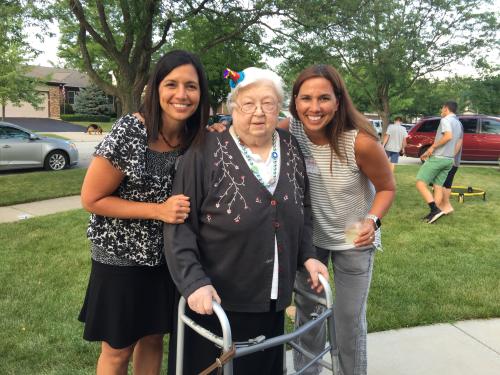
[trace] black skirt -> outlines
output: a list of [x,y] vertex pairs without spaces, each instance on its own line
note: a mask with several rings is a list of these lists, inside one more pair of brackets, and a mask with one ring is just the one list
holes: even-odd
[[83,338],[89,341],[104,341],[114,348],[119,349],[130,346],[142,337],[155,334],[163,334],[171,332],[174,322],[174,310],[177,291],[166,265],[153,267],[145,266],[116,266],[103,264],[92,260],[92,267],[88,286],[83,306],[78,319],[85,324]]
[[[278,336],[284,334],[284,311],[274,311],[275,303],[271,303],[271,311],[263,313],[247,313],[226,311],[231,328],[233,342],[244,341],[263,335],[267,338]],[[183,375],[193,375],[198,374],[209,366],[222,354],[220,349],[187,326],[185,328]],[[274,348],[233,359],[233,372],[237,375],[283,375],[283,345]],[[217,335],[222,336],[221,327],[216,315],[200,315],[193,312],[186,306],[187,313],[193,320]],[[170,360],[168,374],[175,374],[175,360]],[[177,337],[171,337],[171,340],[177,339]],[[169,357],[174,355],[169,352]],[[214,370],[213,374],[218,373]]]

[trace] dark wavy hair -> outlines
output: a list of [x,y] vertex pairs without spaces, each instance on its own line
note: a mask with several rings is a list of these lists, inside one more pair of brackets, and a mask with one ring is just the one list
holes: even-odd
[[341,159],[345,159],[344,155],[345,151],[341,152],[339,144],[339,135],[346,131],[350,130],[357,129],[369,135],[375,139],[377,139],[375,131],[369,122],[355,107],[351,99],[345,84],[341,76],[336,69],[331,66],[323,64],[319,64],[308,67],[301,72],[294,83],[292,91],[293,100],[290,101],[289,110],[293,117],[299,119],[298,113],[295,105],[295,101],[302,85],[306,80],[319,77],[324,78],[330,82],[333,88],[334,94],[338,103],[338,108],[333,118],[327,125],[325,129],[331,150]]
[[208,84],[203,65],[195,55],[187,51],[181,50],[173,50],[164,55],[157,63],[149,79],[145,92],[144,100],[139,111],[144,118],[146,127],[148,140],[157,140],[162,124],[162,110],[160,105],[159,90],[159,86],[162,81],[171,71],[180,66],[185,65],[191,65],[195,68],[198,78],[200,90],[200,101],[198,107],[191,117],[188,117],[185,128],[185,133],[182,139],[181,147],[185,149],[192,144],[199,144],[201,141],[205,132],[205,127],[208,122],[210,108],[209,101]]

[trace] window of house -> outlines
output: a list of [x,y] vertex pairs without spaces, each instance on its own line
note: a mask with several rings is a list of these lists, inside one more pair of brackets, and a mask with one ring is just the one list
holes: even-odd
[[75,99],[78,94],[78,92],[74,91],[68,91],[67,94],[67,101],[69,104],[73,104],[75,103]]
[[481,129],[481,133],[492,134],[500,134],[500,121],[499,121],[492,119],[482,119]]

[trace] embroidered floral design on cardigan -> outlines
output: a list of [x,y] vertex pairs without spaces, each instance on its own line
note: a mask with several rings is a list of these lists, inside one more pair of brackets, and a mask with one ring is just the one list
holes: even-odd
[[[214,183],[214,187],[222,186],[220,185],[227,180],[228,186],[222,195],[220,195],[215,207],[219,208],[223,199],[227,196],[230,200],[226,210],[227,214],[231,214],[233,205],[238,198],[242,202],[245,210],[250,208],[240,190],[241,187],[245,186],[245,175],[236,176],[237,172],[240,168],[232,161],[233,157],[228,151],[228,145],[229,141],[225,140],[223,144],[217,136],[217,148],[213,155],[216,161],[213,165],[220,167],[223,173],[223,174],[218,181]],[[235,222],[239,222],[239,215],[235,218]]]
[[[298,149],[294,144],[290,135],[288,140],[284,138],[283,141],[287,147],[286,154],[287,158],[286,165],[292,169],[292,171],[287,171],[287,176],[289,181],[293,187],[294,199],[296,204],[303,206],[304,190],[303,186],[304,184],[304,173],[303,168],[300,168],[300,165],[302,165],[302,161],[299,155]],[[284,196],[284,200],[288,200],[288,195]],[[299,177],[303,181],[298,181]]]

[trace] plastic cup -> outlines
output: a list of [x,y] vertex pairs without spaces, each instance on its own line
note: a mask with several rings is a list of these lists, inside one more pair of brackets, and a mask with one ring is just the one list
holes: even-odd
[[347,223],[347,224],[345,228],[345,243],[350,245],[354,245],[354,241],[358,236],[360,232],[362,225],[362,224],[361,220],[356,220],[358,221]]

